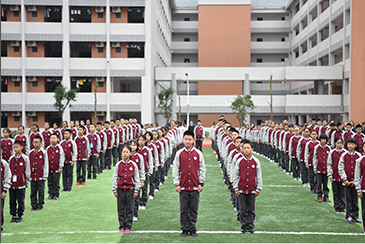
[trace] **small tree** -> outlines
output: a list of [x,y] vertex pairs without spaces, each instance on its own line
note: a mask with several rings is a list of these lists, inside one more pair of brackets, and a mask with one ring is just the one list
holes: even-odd
[[71,101],[76,101],[77,91],[77,89],[71,89],[67,91],[67,88],[62,85],[58,85],[55,89],[54,94],[55,103],[53,105],[58,111],[61,118],[63,118],[63,114],[65,110],[69,105]]
[[167,122],[169,121],[172,115],[172,111],[173,101],[172,97],[175,91],[171,88],[169,88],[161,91],[158,95],[158,97],[159,101],[158,106],[161,110],[164,118],[165,118]]
[[234,113],[235,113],[240,125],[241,126],[244,121],[245,121],[248,115],[254,113],[253,111],[256,107],[253,102],[251,98],[251,95],[246,95],[244,96],[237,96],[234,101],[233,100],[230,106],[230,107]]

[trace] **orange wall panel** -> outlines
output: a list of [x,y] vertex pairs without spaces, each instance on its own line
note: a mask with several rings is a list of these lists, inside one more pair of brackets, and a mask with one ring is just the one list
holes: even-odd
[[116,52],[116,48],[111,48],[111,58],[128,58],[128,51],[127,46],[126,48],[127,43],[123,42],[121,43],[120,44],[121,52],[119,53]]
[[[104,83],[104,86],[103,87],[99,87],[98,85],[97,92],[98,93],[106,93],[106,81],[102,82]],[[92,78],[91,81],[92,79],[91,83],[92,81],[92,93],[94,93],[95,89],[95,82],[96,78]]]
[[22,81],[18,82],[20,83],[20,86],[19,87],[15,87],[14,84],[13,78],[12,77],[8,77],[8,92],[22,92]]
[[225,82],[215,81],[213,82],[198,82],[198,95],[242,95],[242,88],[243,90],[242,82],[238,82],[234,81],[230,82],[224,81]]
[[[27,53],[27,57],[45,57],[45,50],[44,45],[43,47],[44,42],[38,41],[35,43],[37,44],[37,48],[38,48],[37,52],[33,52],[32,49],[34,47],[31,47],[27,46]],[[27,43],[25,44],[27,45]]]
[[365,121],[365,112],[363,104],[363,93],[364,83],[363,79],[365,75],[365,48],[364,44],[365,34],[365,30],[363,26],[363,11],[365,8],[365,0],[353,0],[351,9],[352,13],[351,28],[351,56],[350,91],[350,119],[356,122],[361,122]]
[[14,52],[14,48],[15,47],[11,46],[11,41],[8,41],[7,44],[7,57],[21,57],[22,53],[21,43],[20,41],[19,52]]
[[33,121],[33,117],[30,117],[30,115],[27,119],[27,125],[24,126],[28,126],[29,129],[33,124],[38,124],[39,128],[44,128],[45,117],[45,113],[43,112],[35,112],[37,113],[38,121],[36,122]]
[[221,5],[217,6],[213,5],[199,5],[199,44],[198,63],[199,67],[249,67],[251,55],[250,53],[251,33],[251,5]]
[[104,43],[104,47],[102,47],[103,49],[103,53],[98,53],[98,47],[96,47],[96,42],[94,42],[93,41],[91,50],[92,54],[92,58],[106,58],[106,46],[105,48],[106,43]]
[[19,121],[14,121],[14,117],[12,116],[12,112],[8,112],[7,115],[8,113],[8,128],[16,128],[21,125],[22,121],[22,117],[21,115]]
[[113,23],[128,23],[128,7],[121,7],[121,18],[116,18],[116,13],[113,13],[112,10],[110,10],[111,16],[110,20],[112,24]]
[[21,20],[21,11],[19,6],[19,15],[18,17],[14,17],[13,11],[10,11],[10,5],[8,5],[7,7],[6,5],[7,11],[7,21],[16,22],[20,22]]
[[220,115],[224,115],[226,120],[232,124],[232,126],[237,127],[239,127],[239,123],[235,115],[233,114],[199,114],[198,117],[198,119],[202,121],[202,125],[205,127],[211,127],[213,123],[218,121]]
[[27,11],[26,17],[27,15],[27,22],[44,22],[44,7],[42,6],[36,6],[37,10],[36,13],[37,11],[37,17],[32,17],[32,13],[34,12]]
[[91,122],[95,124],[98,122],[100,122],[104,123],[105,120],[106,122],[106,116],[104,116],[102,121],[99,121],[97,116],[96,120],[97,119],[96,123],[94,119],[94,112],[92,112]]
[[95,10],[95,7],[92,7],[91,10],[91,22],[94,23],[105,23],[106,21],[106,14],[105,9],[104,7],[104,12],[102,12],[103,16],[103,18],[98,18],[98,14]]
[[27,82],[28,84],[27,86],[28,90],[26,91],[31,92],[45,92],[45,90],[44,77],[37,77],[38,86],[37,87],[33,87],[33,82]]

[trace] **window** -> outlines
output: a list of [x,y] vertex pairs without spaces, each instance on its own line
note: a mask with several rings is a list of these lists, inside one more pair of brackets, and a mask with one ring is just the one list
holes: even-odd
[[257,38],[257,42],[263,42],[263,38]]
[[35,12],[32,12],[32,17],[37,17],[38,16],[37,11],[33,11]]
[[14,122],[19,122],[20,120],[20,116],[15,116],[14,118]]
[[32,81],[32,86],[34,87],[38,87],[38,81],[34,81],[33,83]]
[[263,21],[263,17],[257,17],[257,21]]
[[121,47],[117,47],[116,49],[116,53],[121,53]]
[[38,122],[38,116],[33,116],[32,119],[33,122]]
[[285,17],[282,17],[281,20],[284,21],[285,21]]
[[190,38],[184,38],[184,42],[190,42]]
[[20,50],[19,46],[15,46],[14,48],[14,52],[20,52]]
[[257,58],[256,62],[258,63],[262,63],[263,61],[263,59],[261,58]]
[[190,18],[186,17],[188,18],[184,18],[184,21],[190,21]]
[[116,13],[115,18],[120,19],[121,17],[121,13]]
[[98,87],[103,88],[104,86],[104,82],[98,82]]
[[285,37],[283,37],[282,39],[281,37],[281,42],[285,42]]
[[98,48],[98,53],[103,53],[104,52],[104,48]]
[[97,14],[98,18],[103,18],[103,13],[99,13]]
[[36,47],[32,47],[32,52],[38,52],[38,48]]
[[285,58],[281,58],[281,62],[285,62]]
[[19,11],[14,11],[13,13],[13,17],[19,17]]
[[184,63],[190,63],[190,58],[185,58],[184,61]]
[[14,87],[20,87],[20,82],[19,81],[15,81],[14,83]]
[[98,120],[99,122],[103,122],[104,121],[104,117],[102,116],[98,116]]

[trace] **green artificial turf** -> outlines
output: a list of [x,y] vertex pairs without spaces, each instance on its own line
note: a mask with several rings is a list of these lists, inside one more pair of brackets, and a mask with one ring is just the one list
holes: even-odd
[[[180,231],[179,220],[179,199],[172,182],[171,171],[164,185],[160,187],[160,191],[155,193],[155,199],[148,201],[147,209],[139,211],[139,220],[133,223],[132,234],[109,233],[118,230],[118,225],[116,199],[111,192],[112,180],[112,170],[105,170],[103,175],[98,175],[98,180],[87,180],[86,186],[78,186],[74,184],[72,192],[61,192],[59,201],[51,200],[47,201],[42,212],[30,212],[30,188],[27,189],[25,201],[26,208],[22,223],[10,223],[8,196],[5,202],[5,219],[4,230],[1,241],[5,243],[41,242],[46,243],[91,243],[124,242],[128,243],[163,242],[197,242],[201,243],[236,242],[327,242],[365,242],[365,236],[349,236],[314,234],[297,235],[291,234],[275,234],[259,233],[251,234],[231,233],[227,234],[217,233],[199,233],[199,231],[240,231],[240,224],[236,219],[236,215],[230,200],[230,194],[223,182],[221,170],[211,149],[204,149],[205,160],[207,171],[204,189],[200,196],[200,201],[197,226],[199,237],[180,238],[180,233],[133,233],[135,231],[157,230],[164,231]],[[301,181],[292,181],[292,176],[287,175],[274,164],[259,156],[262,167],[263,177],[263,189],[256,201],[256,209],[255,232],[323,232],[346,233],[363,233],[362,224],[346,224],[345,214],[335,214],[332,203],[318,203],[315,195],[311,194],[309,188],[301,187]],[[85,233],[85,232],[101,231],[105,233]],[[274,187],[278,185],[286,187]]]

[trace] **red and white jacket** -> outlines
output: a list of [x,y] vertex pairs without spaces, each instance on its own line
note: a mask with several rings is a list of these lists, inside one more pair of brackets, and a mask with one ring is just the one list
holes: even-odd
[[81,138],[79,135],[74,139],[77,147],[77,160],[79,161],[83,161],[88,160],[88,159],[90,155],[90,148],[89,141],[86,136],[83,135]]
[[203,127],[201,126],[195,126],[194,131],[195,140],[203,140]]
[[313,166],[313,159],[315,145],[316,147],[320,142],[318,140],[314,141],[313,140],[309,140],[306,144],[305,151],[305,157],[304,162],[310,166]]
[[359,160],[357,159],[361,158],[361,154],[357,152],[356,151],[352,153],[348,151],[346,151],[346,152],[342,154],[339,163],[338,168],[339,174],[342,180],[344,181],[348,180],[349,181],[353,181],[355,176],[355,172],[356,160]]
[[338,165],[341,157],[343,153],[347,152],[346,151],[345,149],[337,150],[339,149],[335,148],[329,154],[327,162],[327,169],[328,173],[327,174],[329,178],[333,178],[333,181],[339,182],[343,182],[339,174],[338,169]]
[[29,153],[29,157],[30,171],[31,181],[43,181],[47,180],[48,177],[49,167],[48,157],[46,152],[44,149],[40,148],[39,150],[32,149]]
[[355,180],[354,178],[355,186],[357,192],[365,192],[365,157],[363,156],[356,161],[355,172]]
[[248,159],[243,155],[237,162],[236,166],[233,170],[232,175],[233,186],[234,190],[246,195],[250,194],[254,194],[256,192],[260,192],[262,189],[262,176],[260,163],[258,159],[252,156]]
[[62,146],[58,144],[57,143],[54,147],[52,144],[46,149],[49,165],[49,173],[60,173],[57,171],[61,168],[63,168],[65,160],[65,157]]
[[112,191],[115,193],[119,189],[126,191],[129,190],[134,189],[134,192],[138,193],[140,188],[140,179],[138,167],[135,162],[134,162],[130,160],[126,162],[123,160],[117,163],[114,169],[113,176],[113,184]]
[[50,144],[50,137],[53,132],[53,131],[54,130],[50,129],[46,131],[44,131],[41,133],[43,138],[43,145],[44,149],[48,148],[48,147]]
[[29,137],[25,135],[26,134],[20,135],[19,134],[15,136],[14,141],[14,142],[17,141],[22,141],[23,145],[22,153],[26,154],[27,155],[29,151]]
[[2,159],[8,161],[13,154],[14,154],[13,149],[14,140],[10,138],[6,139],[4,138],[2,139],[1,140],[1,147],[3,151],[2,155]]
[[33,143],[33,141],[36,136],[40,136],[42,139],[42,143],[41,147],[44,147],[44,139],[42,135],[42,133],[38,132],[37,133],[31,132],[29,136],[29,150],[32,150],[34,148]]
[[0,186],[1,192],[7,192],[7,191],[10,187],[11,186],[11,182],[12,174],[11,174],[8,162],[2,159],[1,162],[1,182],[0,180],[1,185]]
[[63,150],[65,157],[65,164],[71,164],[71,162],[76,162],[77,160],[77,147],[75,141],[70,139],[71,140],[62,140],[60,144]]
[[22,153],[19,157],[15,155],[11,156],[9,160],[9,166],[12,177],[11,178],[11,186],[10,188],[15,190],[19,189],[23,189],[27,186],[30,181],[30,169],[29,160],[27,156]]
[[313,170],[316,171],[321,174],[326,174],[326,176],[328,172],[327,167],[328,157],[331,150],[329,146],[327,145],[326,144],[323,148],[321,144],[317,144],[314,149],[313,162]]

